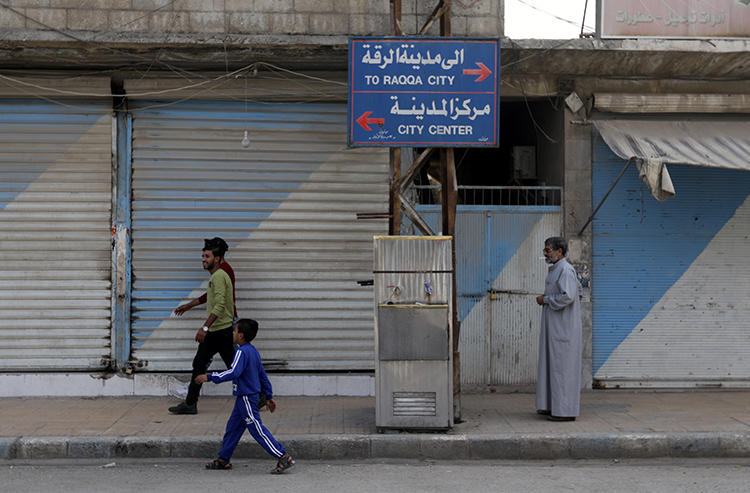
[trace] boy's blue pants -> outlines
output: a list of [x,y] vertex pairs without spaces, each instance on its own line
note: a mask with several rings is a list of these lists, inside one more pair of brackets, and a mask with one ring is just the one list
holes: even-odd
[[220,458],[229,461],[246,427],[255,440],[270,454],[277,458],[285,454],[285,447],[276,440],[262,423],[257,406],[257,396],[238,395],[232,412],[227,423],[223,441],[222,448],[218,454]]

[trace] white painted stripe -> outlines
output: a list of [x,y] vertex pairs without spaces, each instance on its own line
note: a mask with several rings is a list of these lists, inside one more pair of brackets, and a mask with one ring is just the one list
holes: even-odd
[[222,372],[215,372],[211,375],[221,378],[226,375],[231,373],[234,372],[236,366],[242,353],[241,351],[237,350],[236,350],[232,364],[230,368]]
[[747,233],[750,229],[750,197],[748,197],[685,272],[666,292],[595,374],[595,378],[632,380],[687,381],[750,381],[750,340],[746,337],[750,326],[750,307],[747,301],[750,297],[750,263],[747,259],[746,243]]
[[271,441],[264,433],[258,421],[254,419],[252,408],[246,395],[243,395],[243,401],[245,404],[249,417],[251,421],[254,425],[258,433],[263,439],[270,449],[275,453],[277,457],[281,457],[283,455],[275,446]]
[[[213,228],[231,244],[227,259],[236,273],[237,308],[239,315],[250,314],[262,324],[255,343],[266,360],[286,361],[285,369],[298,370],[373,369],[371,289],[352,289],[352,279],[365,279],[372,274],[371,236],[387,232],[387,220],[357,221],[352,212],[376,212],[388,207],[388,159],[386,150],[373,148],[348,149],[341,137],[346,129],[346,105],[310,106],[310,112],[325,112],[323,126],[286,112],[288,105],[264,105],[263,114],[276,112],[277,119],[254,132],[251,152],[241,149],[238,138],[232,146],[226,144],[235,134],[231,122],[244,119],[241,106],[223,101],[220,111],[227,119],[212,124],[213,110],[205,112],[188,103],[175,108],[175,117],[191,123],[199,113],[199,128],[207,128],[207,146],[199,150],[189,144],[194,132],[180,124],[168,130],[170,142],[186,143],[184,158],[163,154],[159,144],[165,136],[155,138],[148,130],[163,123],[160,116],[146,111],[134,129],[140,143],[134,147],[134,194],[152,194],[154,186],[171,192],[201,181],[200,192],[229,191],[239,179],[248,189],[257,190],[244,199],[225,199],[234,203],[231,209],[258,220],[257,227],[239,227],[219,210]],[[207,280],[199,284],[193,276],[200,270],[199,253],[185,250],[186,243],[208,236],[200,218],[188,230],[142,227],[134,221],[135,237],[133,271],[143,284],[162,283],[169,279],[182,283],[171,290],[178,296],[195,287],[182,303],[204,294]],[[133,337],[140,337],[133,352],[137,359],[150,360],[145,372],[178,371],[188,368],[193,355],[184,348],[164,342],[191,336],[193,323],[201,323],[198,308],[181,317],[143,320],[144,329]],[[190,214],[190,205],[164,206],[169,199],[136,199],[133,210],[150,222],[149,214],[160,212],[169,216]],[[193,162],[203,155],[222,163],[217,180],[206,186],[205,171]],[[142,304],[150,310],[163,310],[162,295],[147,286]],[[275,122],[297,122],[301,127],[280,140]],[[154,164],[161,158],[183,160],[189,171]],[[272,170],[267,169],[267,157],[279,161],[280,166]],[[271,182],[287,183],[281,188],[262,191]],[[170,251],[170,266],[160,262],[165,249]],[[178,273],[174,266],[178,263],[191,273]],[[211,370],[223,371],[217,358]]]
[[[4,104],[3,144],[0,148],[0,182],[5,190],[20,189],[4,208],[0,205],[0,283],[0,367],[3,371],[86,370],[102,369],[110,352],[111,328],[111,241],[112,172],[111,167],[112,127],[111,108],[103,103],[88,104],[66,116],[69,111],[42,101],[11,109]],[[76,250],[86,251],[70,270],[70,254]],[[37,112],[56,124],[28,118]],[[39,337],[36,332],[54,329],[56,336]],[[23,252],[24,262],[18,262],[18,252]],[[84,113],[92,116],[79,120]]]

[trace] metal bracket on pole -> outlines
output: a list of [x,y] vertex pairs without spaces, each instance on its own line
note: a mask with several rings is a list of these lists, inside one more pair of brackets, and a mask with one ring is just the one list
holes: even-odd
[[401,192],[405,191],[409,184],[413,181],[417,174],[428,162],[429,158],[435,150],[435,148],[426,148],[418,157],[404,175],[400,179],[398,185]]
[[403,30],[401,25],[402,15],[402,5],[401,0],[390,0],[391,8],[391,12],[393,23],[393,27],[394,35],[399,36],[403,36]]
[[399,193],[400,205],[401,209],[417,228],[426,236],[434,236],[435,234],[429,226],[418,213],[407,199],[403,195]]
[[444,33],[446,23],[446,19],[448,19],[450,11],[450,0],[440,0],[438,4],[435,8],[426,22],[420,30],[418,34],[424,34],[433,25],[436,20],[441,19],[441,36],[450,36],[450,29],[448,26],[448,32]]
[[389,223],[389,235],[396,235],[400,234],[401,224],[401,209],[399,205],[399,201],[400,187],[399,189],[401,170],[401,148],[391,148],[389,153],[390,159],[390,181],[389,204],[389,212],[390,216]]
[[593,220],[595,216],[617,184],[620,180],[631,163],[637,159],[636,157],[631,157],[623,168],[614,182],[604,196],[598,205],[589,217],[585,224],[578,233],[578,236],[581,236],[587,227]]

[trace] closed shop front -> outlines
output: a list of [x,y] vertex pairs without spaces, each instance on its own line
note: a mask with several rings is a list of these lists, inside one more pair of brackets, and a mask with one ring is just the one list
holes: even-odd
[[[538,343],[541,312],[535,300],[537,295],[543,293],[547,267],[541,253],[546,238],[560,235],[561,223],[560,205],[534,206],[472,205],[458,205],[456,216],[457,298],[461,328],[459,345],[461,357],[461,383],[468,388],[479,388],[490,385],[519,386],[533,385],[536,380]],[[441,213],[439,206],[421,205],[418,210],[435,231],[439,230]],[[547,187],[558,196],[559,188]]]
[[63,104],[37,99],[0,99],[0,371],[89,370],[107,367],[110,358],[111,302],[112,115],[110,98],[98,104],[90,101],[66,100]]
[[700,132],[693,132],[686,118],[676,124],[653,122],[660,130],[649,131],[638,125],[648,136],[643,139],[632,134],[625,139],[596,140],[593,155],[593,203],[598,204],[615,181],[624,164],[623,155],[639,156],[637,149],[663,149],[666,153],[679,154],[679,161],[704,160],[705,165],[669,165],[669,174],[677,195],[664,201],[655,200],[633,166],[625,173],[596,215],[593,232],[593,367],[595,385],[606,387],[655,387],[750,386],[750,266],[746,253],[750,232],[750,172],[739,169],[720,169],[716,165],[741,167],[750,150],[746,133],[730,122],[702,127]]
[[386,149],[346,149],[346,104],[334,103],[255,103],[231,101],[189,101],[166,105],[162,102],[139,101],[130,107],[133,116],[132,243],[133,288],[132,295],[132,356],[147,371],[183,371],[190,368],[196,345],[192,338],[205,319],[205,304],[190,311],[180,318],[169,317],[175,307],[206,292],[208,273],[202,270],[200,258],[204,238],[220,236],[231,246],[226,258],[236,272],[236,294],[239,316],[257,319],[261,328],[256,341],[268,368],[290,370],[371,370],[374,366],[372,287],[359,287],[355,281],[372,278],[372,236],[387,233],[387,220],[356,220],[357,212],[385,212],[388,207],[388,154]]

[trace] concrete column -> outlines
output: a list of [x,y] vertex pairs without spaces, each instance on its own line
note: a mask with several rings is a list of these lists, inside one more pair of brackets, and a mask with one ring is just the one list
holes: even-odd
[[573,113],[566,107],[564,111],[564,156],[563,235],[568,238],[570,249],[568,259],[575,267],[585,289],[581,307],[583,323],[583,375],[582,384],[584,388],[592,388],[592,321],[591,286],[592,254],[592,228],[590,224],[582,235],[578,234],[592,211],[591,196],[592,145],[591,140],[592,126],[582,123],[582,117]]

